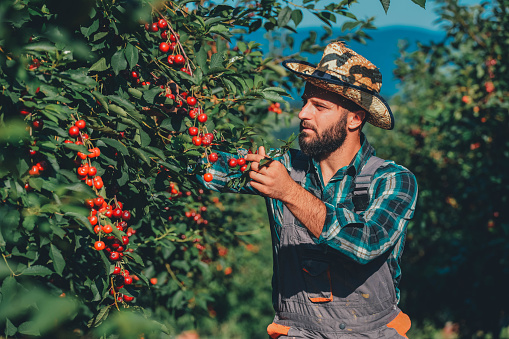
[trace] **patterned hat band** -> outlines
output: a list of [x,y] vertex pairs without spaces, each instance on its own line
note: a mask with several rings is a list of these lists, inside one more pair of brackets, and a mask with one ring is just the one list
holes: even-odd
[[366,59],[345,46],[343,42],[333,42],[326,47],[322,58],[318,66],[305,62],[293,59],[287,60],[283,62],[283,66],[305,80],[313,84],[329,91],[337,93],[346,98],[354,102],[366,110],[369,114],[367,121],[373,125],[385,129],[392,129],[394,126],[394,119],[388,103],[379,95],[382,83],[382,75],[378,68]]

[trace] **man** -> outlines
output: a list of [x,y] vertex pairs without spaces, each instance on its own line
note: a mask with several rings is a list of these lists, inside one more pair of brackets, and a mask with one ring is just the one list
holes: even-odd
[[[298,116],[301,120],[300,151],[293,150],[265,166],[259,164],[266,156],[264,148],[260,147],[257,154],[248,154],[244,159],[251,162],[250,183],[242,189],[243,193],[261,194],[266,197],[273,242],[274,273],[273,278],[273,303],[276,314],[273,323],[266,328],[271,338],[405,338],[410,325],[410,319],[396,307],[399,300],[400,262],[408,222],[413,215],[417,196],[417,184],[414,175],[402,166],[374,157],[374,151],[361,131],[364,121],[385,129],[393,129],[394,119],[388,105],[379,94],[381,83],[381,74],[375,66],[340,42],[334,42],[327,46],[319,66],[290,59],[284,63],[285,67],[306,80],[302,109]],[[227,160],[231,155],[221,154],[222,159],[211,170],[215,179],[206,186],[220,191],[224,189],[228,171]]]

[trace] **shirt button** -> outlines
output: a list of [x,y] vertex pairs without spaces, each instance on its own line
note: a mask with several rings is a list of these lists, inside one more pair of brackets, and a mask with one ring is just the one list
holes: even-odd
[[345,329],[346,328],[346,324],[345,323],[341,323],[339,326],[341,330]]

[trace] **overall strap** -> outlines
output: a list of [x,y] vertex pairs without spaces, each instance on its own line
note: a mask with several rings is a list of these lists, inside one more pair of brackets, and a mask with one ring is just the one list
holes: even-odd
[[379,167],[383,164],[385,160],[375,156],[371,156],[362,168],[360,172],[356,176],[354,182],[353,202],[355,207],[355,212],[358,214],[365,211],[369,203],[369,196],[368,192],[374,174]]
[[290,173],[291,178],[295,181],[300,184],[304,181],[307,171],[309,167],[309,158],[301,152],[297,150],[291,149],[290,151],[292,162],[292,167]]

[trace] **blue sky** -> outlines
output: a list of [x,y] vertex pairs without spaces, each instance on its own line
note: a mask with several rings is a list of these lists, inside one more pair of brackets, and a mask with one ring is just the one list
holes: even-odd
[[[361,19],[367,18],[375,16],[375,26],[379,27],[396,26],[410,26],[437,31],[441,29],[435,22],[438,17],[434,11],[437,7],[435,2],[428,0],[426,4],[426,10],[409,0],[392,0],[387,14],[385,13],[379,0],[361,0],[351,6],[351,12]],[[323,23],[312,15],[306,16],[300,26],[321,26]],[[479,4],[481,0],[461,0],[460,4]],[[321,1],[324,3],[327,1]]]

